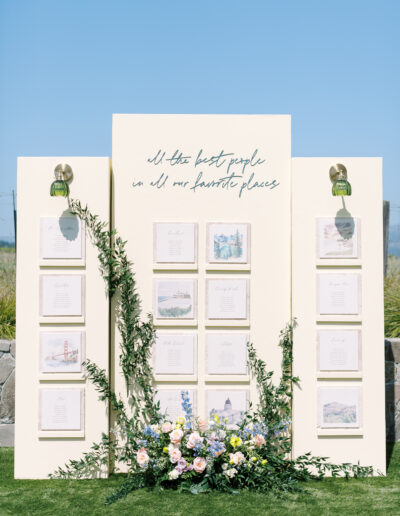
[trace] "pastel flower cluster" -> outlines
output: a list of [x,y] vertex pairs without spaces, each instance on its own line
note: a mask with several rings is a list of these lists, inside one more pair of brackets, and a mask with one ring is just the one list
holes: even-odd
[[276,429],[269,429],[266,423],[244,423],[234,426],[230,426],[215,414],[212,422],[193,418],[192,408],[187,391],[182,391],[182,407],[184,415],[175,421],[165,421],[159,424],[146,427],[143,433],[143,438],[137,440],[136,465],[138,471],[158,478],[161,484],[174,482],[178,485],[190,486],[201,483],[204,478],[214,476],[217,480],[233,487],[242,486],[251,477],[257,478],[261,484],[270,472],[267,443],[270,435],[276,436]]

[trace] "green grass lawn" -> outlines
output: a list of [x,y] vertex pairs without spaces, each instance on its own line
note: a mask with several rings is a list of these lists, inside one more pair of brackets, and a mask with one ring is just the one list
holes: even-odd
[[262,494],[245,492],[235,495],[217,493],[196,495],[167,492],[160,493],[144,490],[133,492],[124,499],[110,506],[103,506],[106,495],[112,492],[121,482],[121,476],[115,475],[106,480],[13,480],[13,448],[0,448],[0,515],[38,515],[42,516],[97,515],[155,515],[159,516],[174,515],[221,515],[225,516],[240,515],[332,515],[400,515],[400,442],[393,447],[387,446],[390,459],[387,477],[379,477],[363,479],[329,479],[306,483],[304,492],[296,494],[286,494],[279,498],[268,493]]

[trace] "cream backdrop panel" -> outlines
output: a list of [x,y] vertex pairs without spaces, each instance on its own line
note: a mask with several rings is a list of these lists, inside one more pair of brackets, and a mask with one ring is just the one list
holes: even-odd
[[[110,159],[101,157],[27,157],[18,159],[17,298],[17,321],[16,338],[18,343],[16,375],[15,474],[15,478],[45,478],[70,459],[79,459],[92,443],[100,440],[102,432],[108,433],[108,413],[105,403],[98,401],[98,395],[92,385],[79,374],[63,373],[45,376],[39,372],[39,331],[54,332],[84,331],[85,337],[86,357],[108,371],[109,351],[109,306],[104,283],[98,268],[97,252],[86,235],[85,260],[65,260],[40,262],[40,218],[65,216],[68,206],[67,198],[50,197],[50,186],[54,179],[54,168],[58,163],[67,162],[73,169],[74,177],[70,187],[71,197],[79,200],[104,221],[109,221],[110,207]],[[69,318],[53,317],[46,322],[39,318],[39,274],[77,274],[85,276],[84,318]],[[84,402],[83,427],[81,431],[39,431],[39,390],[43,388],[71,388],[84,389]],[[104,469],[103,476],[108,474]]]
[[[161,322],[163,332],[183,333],[194,332],[198,335],[197,373],[191,377],[172,375],[157,382],[157,389],[193,389],[197,395],[197,413],[206,417],[206,390],[250,390],[252,402],[256,399],[255,386],[250,384],[247,375],[206,375],[205,331],[249,333],[260,355],[274,371],[280,371],[281,356],[278,346],[279,333],[290,317],[290,168],[291,164],[290,115],[123,115],[116,114],[113,119],[113,225],[127,242],[127,251],[133,263],[144,315],[153,311],[153,278],[197,279],[197,317],[191,320]],[[197,266],[186,264],[175,265],[161,264],[153,267],[153,226],[154,222],[195,222],[198,226]],[[250,266],[239,263],[224,265],[206,263],[207,224],[212,222],[227,223],[248,223],[250,227]],[[206,321],[206,279],[249,279],[250,285],[248,320]],[[125,389],[119,366],[119,339],[116,333],[114,364],[116,391],[123,394]],[[214,186],[205,186],[213,180]]]
[[[384,336],[383,301],[382,194],[382,164],[380,158],[337,158],[296,158],[292,159],[293,197],[292,234],[292,311],[298,322],[294,340],[294,374],[301,378],[301,389],[294,387],[293,437],[294,455],[298,456],[308,451],[316,455],[328,456],[333,462],[350,462],[371,465],[385,473],[385,397],[383,340]],[[317,373],[317,330],[361,330],[361,371],[334,371]],[[317,315],[317,274],[360,274],[361,309],[359,315]],[[317,254],[317,217],[349,216],[359,220],[360,237],[359,258],[318,259]],[[357,428],[318,428],[318,387],[361,387],[361,425]],[[334,197],[331,193],[332,185],[328,176],[330,167],[340,162],[347,168],[348,179],[352,187],[352,195],[347,197]]]

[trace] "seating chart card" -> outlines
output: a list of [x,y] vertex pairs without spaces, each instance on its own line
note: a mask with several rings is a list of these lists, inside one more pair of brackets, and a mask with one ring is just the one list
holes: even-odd
[[341,315],[360,314],[360,303],[361,299],[360,292],[360,276],[357,274],[318,274],[318,313],[322,315],[334,314]]
[[159,263],[195,263],[197,260],[197,224],[191,223],[167,223],[162,222],[154,224],[154,262]]
[[41,259],[80,259],[84,258],[85,237],[84,224],[79,218],[72,216],[64,216],[60,217],[43,217],[40,219]]
[[240,263],[244,264],[250,262],[250,225],[242,223],[209,223],[207,226],[207,263]]
[[153,349],[154,373],[159,374],[192,375],[196,373],[197,335],[193,334],[181,334],[163,333],[157,332],[157,334]]
[[[160,412],[167,415],[167,419],[175,422],[177,418],[185,415],[184,411],[182,407],[182,390],[174,389],[159,389],[156,395],[155,400],[160,402]],[[186,391],[186,388],[185,391],[188,392],[190,401],[191,401],[193,413],[196,417],[196,392],[193,390]]]
[[355,371],[360,370],[361,353],[360,352],[360,332],[357,330],[320,330],[318,333],[318,369],[321,371]]
[[208,319],[247,319],[249,316],[249,282],[245,279],[209,279],[207,282],[207,309],[206,311]]
[[250,335],[241,333],[208,333],[206,336],[206,366],[207,374],[224,375],[247,375],[247,343]]
[[159,319],[194,319],[196,311],[196,281],[189,279],[154,279],[154,300],[155,310],[154,308],[155,317]]
[[43,388],[39,390],[40,396],[39,430],[83,430],[83,425],[84,389],[79,389],[55,388],[49,389]]
[[360,258],[359,247],[360,247],[359,230],[359,221],[350,217],[337,217],[335,218],[317,218],[317,225],[318,247],[318,258],[322,259],[351,258]]
[[41,373],[82,373],[82,362],[84,359],[84,353],[83,332],[41,332],[40,337],[40,361],[39,365]]
[[83,287],[84,277],[81,275],[41,275],[41,293],[40,306],[41,308],[40,315],[45,316],[83,316]]
[[229,425],[237,425],[241,422],[248,407],[249,395],[249,391],[245,390],[206,390],[207,412],[207,416],[210,420],[214,420],[214,416],[217,415],[221,421],[225,422]]
[[319,405],[319,426],[322,428],[349,428],[354,427],[356,428],[361,426],[361,387],[321,387],[318,389]]

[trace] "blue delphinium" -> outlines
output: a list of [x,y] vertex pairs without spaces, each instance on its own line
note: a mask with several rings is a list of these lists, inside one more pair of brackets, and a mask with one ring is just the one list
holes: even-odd
[[181,391],[182,404],[182,408],[184,412],[187,423],[186,426],[191,429],[191,424],[190,422],[193,416],[193,413],[192,404],[190,400],[189,393],[188,391]]

